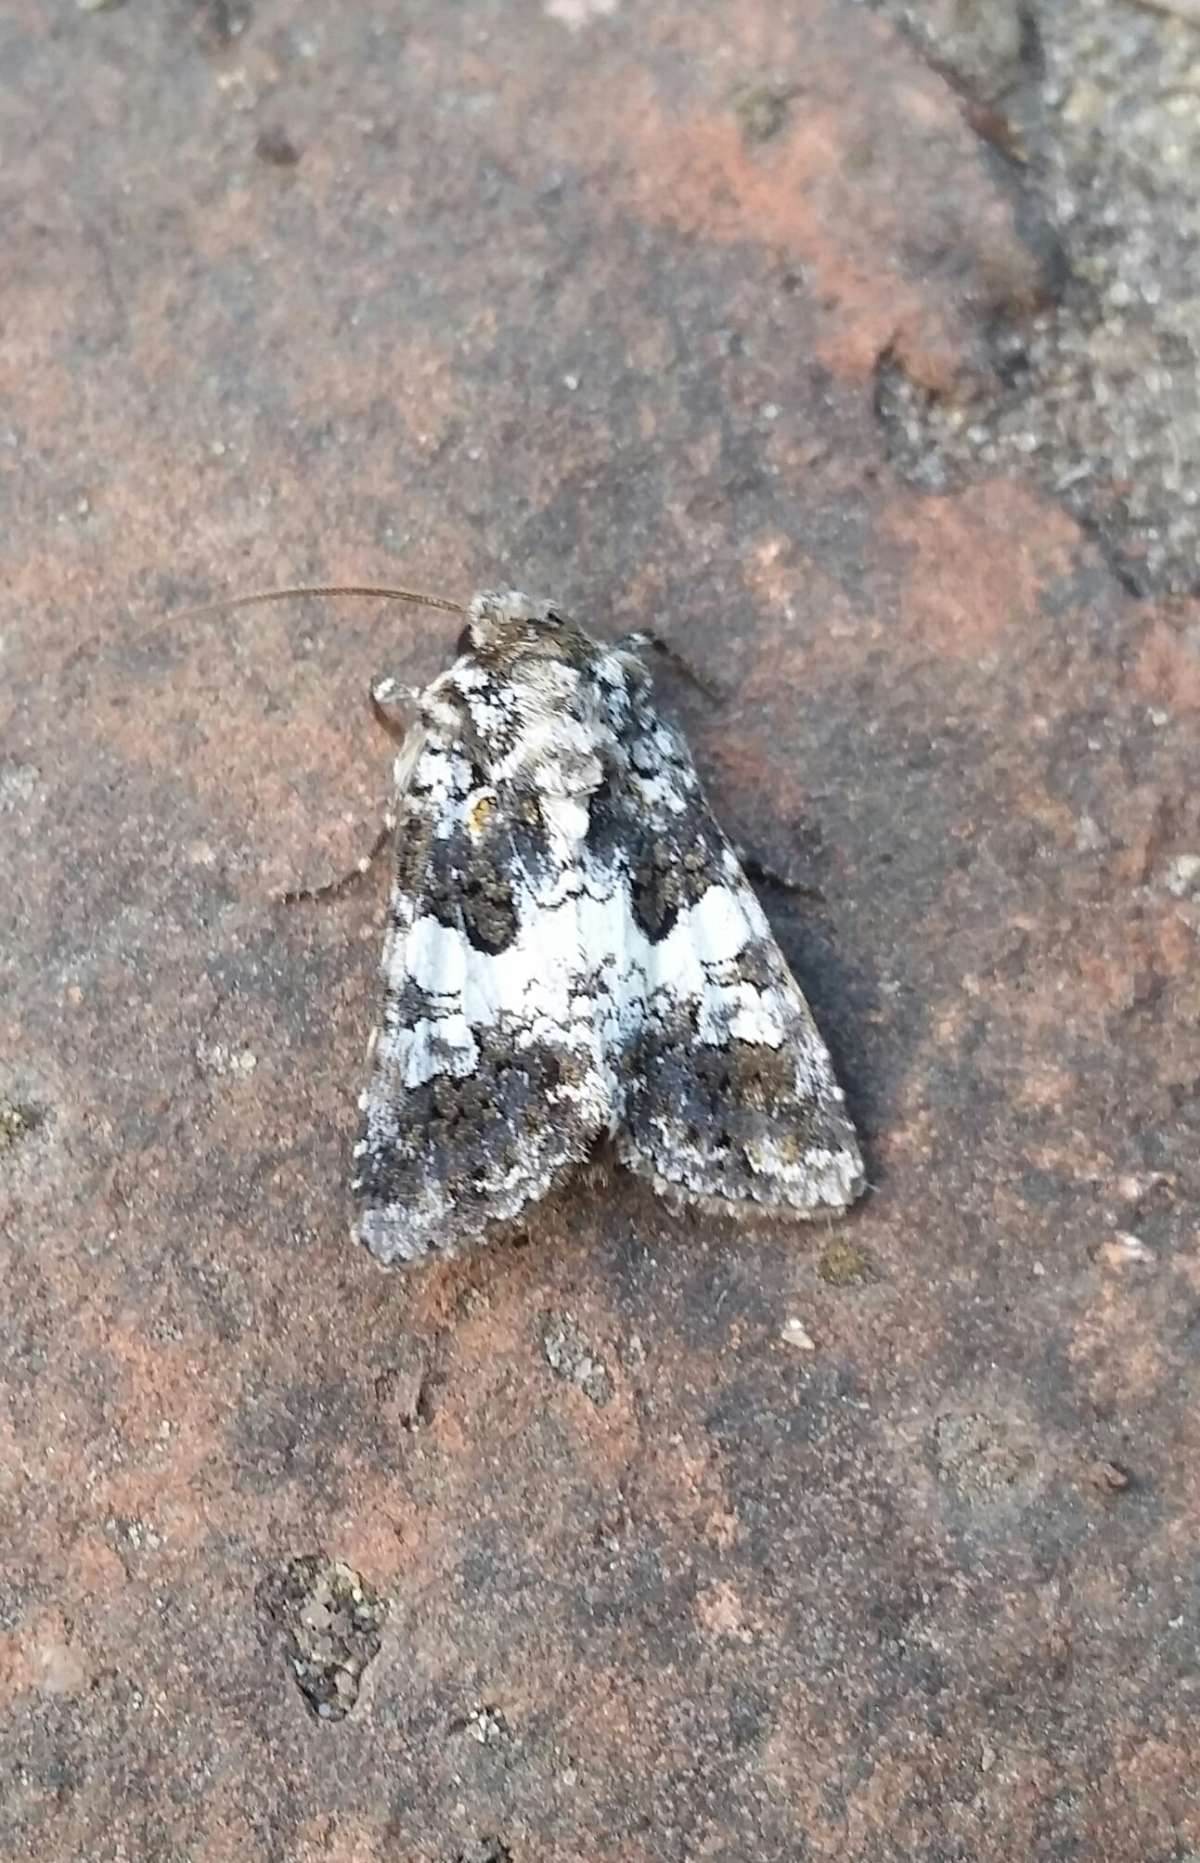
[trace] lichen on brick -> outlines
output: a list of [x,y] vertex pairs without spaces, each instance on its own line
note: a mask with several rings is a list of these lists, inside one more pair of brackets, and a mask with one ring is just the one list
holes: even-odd
[[839,1238],[830,1242],[824,1250],[818,1264],[818,1275],[826,1284],[835,1287],[862,1286],[879,1278],[876,1269],[868,1254],[852,1242]]
[[13,1149],[25,1139],[36,1127],[40,1120],[35,1109],[0,1095],[0,1155]]
[[387,1602],[371,1592],[358,1573],[343,1563],[319,1554],[290,1559],[264,1581],[259,1591],[259,1603],[274,1632],[281,1633],[285,1655],[297,1685],[313,1714],[323,1721],[343,1719],[357,1703],[363,1673],[380,1649],[380,1634],[387,1615]]
[[603,1360],[585,1338],[571,1314],[552,1313],[545,1315],[542,1332],[542,1350],[547,1363],[555,1374],[582,1391],[597,1406],[605,1406],[612,1394],[611,1377]]

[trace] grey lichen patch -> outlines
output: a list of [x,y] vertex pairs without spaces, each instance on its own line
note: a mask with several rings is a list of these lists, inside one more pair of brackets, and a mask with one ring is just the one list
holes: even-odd
[[933,1458],[938,1478],[965,1501],[978,1502],[1015,1497],[1032,1485],[1036,1464],[1032,1450],[1005,1419],[978,1412],[945,1414],[938,1419],[933,1430]]
[[37,793],[41,774],[35,765],[15,763],[0,768],[0,810],[16,810],[33,801]]
[[866,1285],[878,1279],[878,1273],[869,1255],[851,1241],[836,1239],[827,1245],[818,1262],[818,1273],[822,1281],[833,1287],[853,1287]]
[[789,92],[766,83],[746,86],[734,99],[734,108],[744,140],[751,144],[762,144],[777,136],[786,123],[789,109]]
[[622,1364],[627,1371],[638,1372],[645,1367],[647,1360],[647,1349],[641,1337],[637,1332],[632,1332],[618,1345],[618,1355]]
[[467,1734],[480,1745],[494,1748],[506,1745],[512,1737],[502,1708],[486,1704],[479,1704],[468,1715],[452,1724],[450,1732]]
[[196,1045],[194,1052],[197,1065],[202,1072],[219,1076],[247,1076],[257,1068],[257,1057],[251,1049],[236,1048],[221,1042],[210,1043],[202,1038]]
[[162,1545],[161,1537],[149,1522],[137,1516],[111,1515],[106,1518],[104,1525],[105,1534],[130,1573],[140,1555],[157,1551]]
[[282,1637],[285,1657],[301,1692],[314,1715],[324,1721],[342,1720],[356,1704],[364,1671],[378,1653],[388,1607],[349,1566],[316,1553],[286,1561],[259,1586],[259,1605],[276,1635]]
[[514,1863],[514,1853],[506,1843],[495,1837],[486,1837],[454,1853],[451,1863]]
[[470,1717],[468,1729],[472,1737],[480,1744],[493,1747],[505,1744],[509,1737],[508,1725],[502,1711],[497,1708],[482,1705]]
[[605,1406],[612,1394],[611,1377],[603,1360],[585,1339],[572,1315],[563,1313],[550,1313],[545,1316],[542,1332],[542,1350],[547,1363],[555,1374],[582,1391],[597,1406]]
[[1177,856],[1169,863],[1165,876],[1166,889],[1172,897],[1180,899],[1194,897],[1200,894],[1200,854],[1186,853]]
[[0,1095],[0,1155],[12,1150],[31,1134],[41,1122],[41,1116],[35,1108]]

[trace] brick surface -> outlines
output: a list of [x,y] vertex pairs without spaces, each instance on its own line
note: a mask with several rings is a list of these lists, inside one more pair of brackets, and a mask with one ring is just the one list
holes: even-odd
[[[0,496],[7,568],[0,620],[0,1192],[1,1296],[0,1848],[7,1858],[132,1863],[834,1859],[1179,1858],[1200,1845],[1195,1779],[1199,998],[1197,606],[1136,603],[1058,506],[1015,479],[930,499],[893,475],[872,404],[882,354],[933,386],[972,372],[987,319],[1036,304],[1045,267],[1011,187],[945,84],[875,18],[821,0],[302,8],[292,0],[92,9],[10,0],[0,24]],[[382,1274],[346,1240],[345,1176],[384,905],[377,884],[332,907],[282,908],[273,890],[340,871],[371,840],[388,765],[363,716],[371,676],[431,677],[450,647],[437,615],[303,604],[173,622],[171,609],[276,581],[354,576],[464,594],[498,580],[551,591],[597,630],[653,623],[724,688],[721,704],[674,692],[720,815],[818,895],[763,897],[832,1045],[866,1144],[874,1193],[839,1229],[757,1231],[668,1211],[629,1181],[594,1175],[478,1259],[413,1277]],[[365,1667],[346,1718],[323,1722],[297,1684],[273,1609],[284,1575],[305,1648],[341,1636]]]

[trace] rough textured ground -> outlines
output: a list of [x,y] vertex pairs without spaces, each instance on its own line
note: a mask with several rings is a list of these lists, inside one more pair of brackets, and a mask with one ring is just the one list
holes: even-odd
[[1027,225],[1059,260],[1051,289],[1032,317],[998,315],[982,333],[977,354],[955,380],[931,386],[910,376],[897,358],[885,357],[879,374],[879,405],[889,431],[893,459],[917,485],[941,490],[1002,470],[1029,475],[1098,535],[1114,569],[1135,594],[1200,591],[1200,39],[1199,0],[867,0],[900,25],[944,74],[968,116],[1021,193]]
[[[0,630],[0,1222],[3,1228],[0,1854],[55,1863],[483,1863],[1065,1858],[1180,1863],[1200,1848],[1195,1760],[1200,1663],[1197,1153],[1200,1140],[1200,610],[1190,599],[1137,600],[1043,479],[1010,459],[934,497],[902,476],[875,410],[882,368],[939,393],[1062,289],[1057,248],[1020,166],[1001,162],[961,92],[884,19],[828,0],[563,0],[308,9],[291,0],[95,7],[11,0],[0,17],[0,515],[6,547]],[[653,621],[725,687],[724,705],[675,693],[722,816],[819,896],[764,895],[834,1049],[868,1148],[874,1195],[841,1227],[759,1233],[670,1213],[629,1182],[590,1180],[486,1256],[416,1278],[386,1277],[346,1242],[343,1188],[382,911],[378,887],[331,907],[281,908],[272,889],[336,872],[372,837],[387,761],[361,720],[372,674],[432,675],[449,645],[437,616],[298,606],[173,623],[163,613],[220,592],[312,575],[394,578],[460,595],[500,578],[551,591],[600,629]]]

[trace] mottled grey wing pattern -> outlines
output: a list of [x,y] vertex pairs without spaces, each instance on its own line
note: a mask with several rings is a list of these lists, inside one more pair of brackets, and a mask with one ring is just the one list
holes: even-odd
[[645,1007],[624,1057],[624,1106],[616,1148],[623,1163],[665,1191],[698,1200],[802,1217],[844,1210],[864,1189],[861,1156],[825,1044],[736,857],[706,803],[684,739],[658,717],[647,698],[635,706],[629,727],[629,777],[613,804],[622,815],[609,831],[631,849],[630,911],[644,946]]
[[398,806],[398,874],[384,963],[384,1018],[373,1039],[371,1079],[364,1097],[354,1179],[360,1239],[384,1262],[456,1255],[491,1223],[506,1220],[543,1195],[564,1167],[586,1156],[609,1112],[586,1025],[571,1039],[551,1021],[530,1022],[531,1002],[520,973],[523,955],[544,946],[545,922],[570,906],[561,897],[566,876],[533,810],[529,822],[444,743],[422,747]]
[[861,1159],[826,1049],[735,856],[705,803],[684,739],[656,713],[646,669],[629,649],[603,647],[545,605],[513,593],[474,599],[460,659],[421,696],[421,723],[397,763],[398,869],[384,969],[384,1019],[376,1034],[354,1177],[360,1236],[383,1262],[455,1254],[537,1199],[607,1131],[626,1165],[664,1191],[697,1201],[803,1216],[845,1208],[863,1189]]

